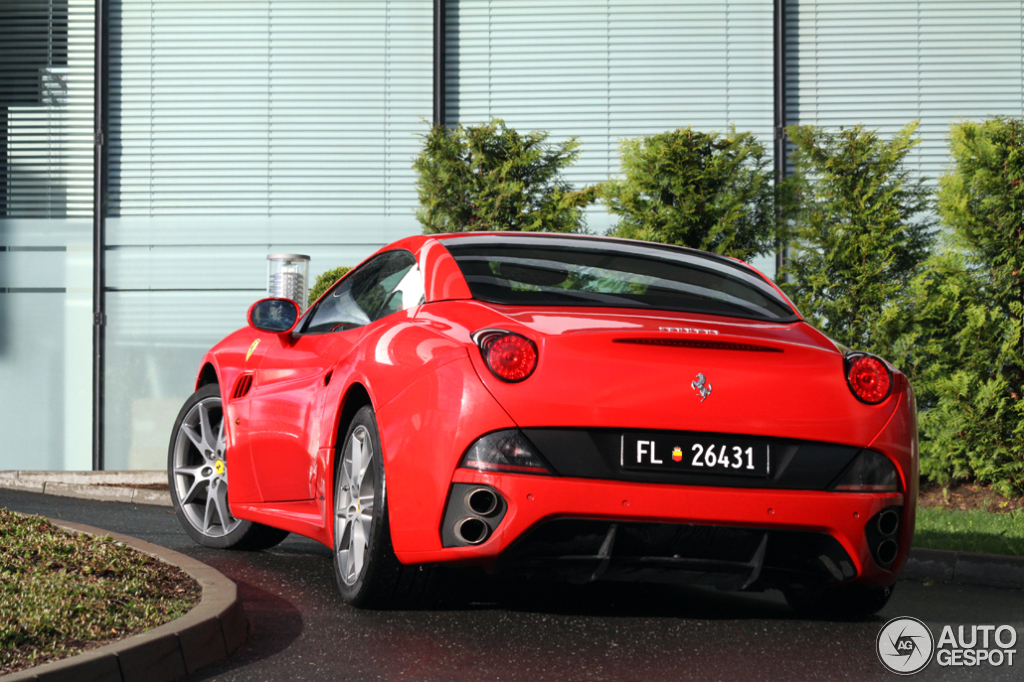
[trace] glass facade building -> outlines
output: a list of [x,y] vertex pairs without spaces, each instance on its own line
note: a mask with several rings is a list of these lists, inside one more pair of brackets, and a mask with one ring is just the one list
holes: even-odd
[[[497,116],[516,128],[550,130],[554,139],[578,136],[583,153],[568,177],[577,184],[599,182],[617,173],[619,139],[684,127],[751,130],[771,149],[779,124],[866,125],[887,133],[920,119],[922,142],[911,158],[917,172],[934,180],[948,163],[945,136],[954,119],[1024,114],[1024,0],[180,0],[103,0],[34,0],[7,0],[0,5],[0,137],[4,144],[0,199],[0,469],[89,469],[93,464],[93,423],[102,423],[104,469],[158,469],[164,466],[170,426],[193,384],[199,358],[218,338],[245,324],[245,310],[265,289],[267,253],[309,253],[312,274],[357,262],[391,240],[419,232],[411,161],[430,122],[474,124]],[[599,207],[587,213],[592,231],[609,229],[613,220]],[[99,319],[94,318],[94,280],[103,282]],[[102,352],[102,376],[93,376],[95,352]],[[93,263],[94,236],[101,236],[100,261]],[[97,322],[103,343],[92,344]]]
[[0,212],[0,468],[39,469],[91,469],[93,292],[94,70],[95,15],[92,0],[10,0],[0,4]]

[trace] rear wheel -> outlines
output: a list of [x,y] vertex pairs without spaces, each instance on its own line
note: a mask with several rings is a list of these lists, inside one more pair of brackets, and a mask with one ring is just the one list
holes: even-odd
[[289,532],[233,517],[229,508],[223,409],[218,384],[208,384],[197,391],[185,402],[174,424],[168,455],[168,481],[172,502],[182,528],[199,544],[212,548],[257,550],[272,547],[286,538]]
[[885,607],[891,596],[894,586],[884,587],[871,587],[855,584],[850,584],[819,590],[785,590],[784,594],[787,602],[797,613],[803,616],[828,618],[853,619],[868,617],[874,615]]
[[424,601],[433,591],[435,578],[433,569],[421,566],[404,566],[396,559],[391,540],[387,505],[386,482],[376,420],[371,406],[365,406],[358,411],[349,426],[343,447],[339,448],[336,461],[334,491],[334,564],[337,583],[343,599],[354,607],[377,608],[410,606]]

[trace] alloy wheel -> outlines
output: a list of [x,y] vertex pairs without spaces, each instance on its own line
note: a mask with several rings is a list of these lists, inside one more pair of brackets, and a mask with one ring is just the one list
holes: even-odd
[[231,515],[227,502],[228,481],[225,454],[224,422],[221,399],[217,397],[208,397],[195,404],[182,421],[176,436],[173,457],[173,491],[188,522],[198,531],[208,537],[222,537],[236,529],[242,522]]
[[335,518],[334,533],[336,558],[340,576],[345,585],[354,585],[359,578],[367,558],[373,523],[375,489],[373,444],[369,432],[365,426],[360,425],[353,430],[343,456],[342,465],[335,492]]

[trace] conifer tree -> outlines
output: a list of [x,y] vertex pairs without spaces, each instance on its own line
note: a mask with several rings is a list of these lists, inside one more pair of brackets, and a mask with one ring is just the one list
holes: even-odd
[[774,251],[779,235],[775,208],[773,175],[765,148],[752,134],[732,129],[725,134],[699,132],[688,127],[653,135],[623,140],[619,146],[623,177],[600,185],[600,194],[610,213],[619,217],[614,236],[679,245],[711,251],[745,260]]
[[575,192],[561,172],[577,161],[580,143],[574,138],[560,143],[548,142],[549,134],[543,130],[521,134],[500,119],[493,119],[488,123],[475,126],[434,126],[424,136],[424,148],[414,160],[420,206],[416,213],[425,233],[502,230],[519,231],[579,232],[585,229],[584,208],[595,200],[596,190],[591,186]]
[[1024,494],[1024,353],[1022,333],[1024,301],[1024,120],[996,117],[983,122],[961,122],[951,125],[950,144],[954,165],[949,173],[940,178],[937,209],[950,241],[915,280],[904,305],[895,308],[890,325],[903,330],[894,345],[894,358],[902,363],[914,382],[921,408],[922,472],[938,482],[969,479],[990,483],[1004,494]]
[[917,122],[909,124],[888,141],[860,125],[832,132],[811,126],[795,126],[787,129],[794,148],[791,159],[795,166],[791,255],[780,274],[780,283],[809,321],[837,341],[851,348],[884,353],[886,346],[879,329],[884,309],[902,295],[928,254],[933,242],[934,221],[929,210],[931,193],[922,178],[915,179],[905,164],[906,157],[919,141],[914,138]]

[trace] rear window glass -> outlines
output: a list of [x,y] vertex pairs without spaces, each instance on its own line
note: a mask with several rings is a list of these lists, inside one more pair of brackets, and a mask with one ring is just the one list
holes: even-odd
[[596,306],[638,308],[701,313],[782,322],[798,320],[783,297],[757,274],[739,263],[687,249],[596,239],[496,236],[492,237],[457,237],[443,242],[458,264],[475,299],[498,304],[554,306]]

